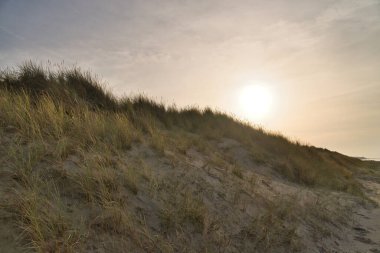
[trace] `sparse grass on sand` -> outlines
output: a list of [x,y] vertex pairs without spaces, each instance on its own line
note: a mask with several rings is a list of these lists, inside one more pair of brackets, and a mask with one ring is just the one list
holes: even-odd
[[[274,197],[270,184],[263,184],[254,168],[264,167],[273,172],[281,184],[313,191],[338,191],[362,197],[362,188],[354,176],[363,165],[359,160],[326,150],[293,142],[279,134],[269,132],[210,109],[168,107],[142,96],[118,99],[104,89],[95,78],[77,68],[53,71],[29,62],[14,70],[5,70],[0,73],[0,176],[0,219],[3,212],[8,227],[17,238],[17,244],[37,252],[92,252],[97,250],[143,252],[247,252],[254,249],[258,252],[269,252],[274,249],[284,252],[301,250],[304,235],[300,234],[300,227],[314,226],[309,235],[318,234],[345,214],[311,201],[307,207],[300,200],[283,196],[283,200]],[[224,140],[235,140],[247,154],[250,165],[238,165],[218,144]],[[320,227],[318,221],[328,225]],[[324,231],[325,236],[332,236],[329,232]]]

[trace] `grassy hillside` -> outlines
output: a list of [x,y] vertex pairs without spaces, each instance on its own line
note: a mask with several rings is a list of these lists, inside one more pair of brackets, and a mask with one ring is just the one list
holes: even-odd
[[8,252],[36,251],[41,252],[250,252],[280,252],[299,251],[307,245],[311,249],[320,238],[334,238],[334,228],[345,224],[348,214],[341,205],[335,206],[343,198],[356,198],[364,196],[357,176],[367,170],[367,163],[338,153],[290,141],[281,135],[253,127],[228,115],[208,109],[169,107],[142,96],[118,99],[108,92],[89,74],[76,69],[50,70],[31,63],[27,63],[18,68],[2,71],[0,75],[0,197],[0,217],[3,227],[0,231],[0,242]]

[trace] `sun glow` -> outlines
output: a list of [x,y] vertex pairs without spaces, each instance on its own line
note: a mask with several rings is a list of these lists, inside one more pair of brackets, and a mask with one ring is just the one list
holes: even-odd
[[246,86],[240,91],[239,102],[244,117],[254,120],[260,120],[268,116],[271,110],[273,102],[273,95],[271,90],[269,86],[264,85],[260,84],[261,85],[250,85]]

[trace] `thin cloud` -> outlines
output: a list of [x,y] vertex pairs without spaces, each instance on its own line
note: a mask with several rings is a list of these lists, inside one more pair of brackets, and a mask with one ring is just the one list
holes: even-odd
[[22,36],[16,33],[9,30],[2,26],[0,26],[0,30],[4,33],[5,33],[14,38],[18,40],[24,40],[26,39]]

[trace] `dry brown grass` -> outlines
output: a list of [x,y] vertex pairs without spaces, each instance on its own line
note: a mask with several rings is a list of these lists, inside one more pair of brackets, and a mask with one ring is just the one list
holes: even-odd
[[[12,214],[12,222],[18,226],[17,233],[22,234],[22,244],[39,252],[75,252],[84,250],[91,240],[100,245],[108,245],[107,240],[119,251],[124,247],[136,252],[190,252],[194,251],[221,252],[236,248],[244,250],[235,234],[244,234],[259,253],[279,248],[295,251],[300,248],[300,236],[297,232],[297,226],[303,222],[313,226],[315,233],[328,234],[323,224],[332,223],[331,219],[340,220],[323,203],[315,202],[310,209],[298,206],[299,200],[283,201],[276,199],[261,207],[263,212],[254,216],[244,231],[228,231],[229,226],[237,226],[238,218],[245,210],[237,207],[240,194],[249,191],[254,193],[259,186],[258,177],[236,163],[215,144],[223,138],[233,139],[249,152],[253,164],[264,165],[274,169],[285,178],[304,186],[337,190],[359,195],[361,191],[355,177],[357,161],[342,155],[292,142],[278,134],[268,132],[209,109],[190,108],[181,110],[169,108],[143,97],[117,100],[87,73],[82,73],[77,69],[54,72],[32,64],[26,64],[17,72],[2,72],[0,76],[0,143],[0,161],[5,163],[0,172],[9,175],[7,184],[0,184],[0,192],[14,200],[0,207]],[[198,177],[188,171],[203,173],[203,169],[188,165],[188,151],[192,149],[198,150],[206,165],[219,170],[221,179],[209,173]],[[221,189],[201,178],[212,175],[214,181],[224,184]],[[133,147],[138,147],[151,154],[148,158],[139,150],[132,155]],[[266,202],[262,199],[255,202],[246,202],[252,205]],[[229,209],[231,216],[222,213]],[[170,164],[162,167],[163,162]]]

